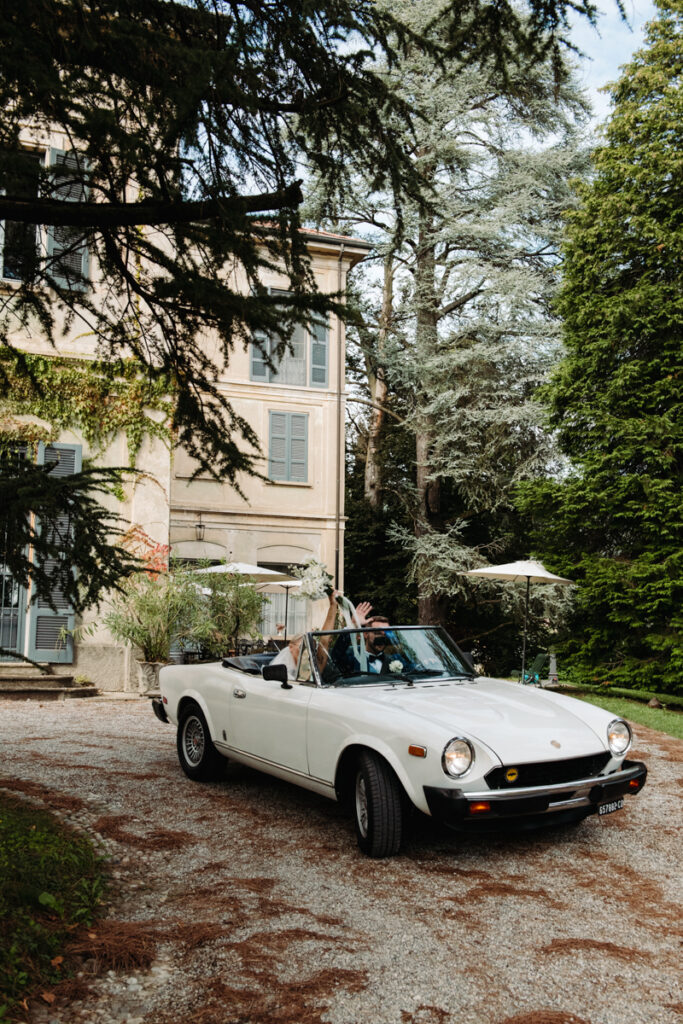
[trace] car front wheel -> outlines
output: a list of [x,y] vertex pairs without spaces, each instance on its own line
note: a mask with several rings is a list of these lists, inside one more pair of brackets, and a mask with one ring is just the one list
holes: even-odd
[[177,736],[177,748],[180,765],[187,776],[194,781],[208,781],[221,777],[226,761],[217,751],[212,741],[206,720],[200,708],[194,704],[183,710],[179,721]]
[[380,756],[369,751],[361,753],[357,762],[354,793],[354,809],[356,836],[360,849],[369,856],[379,858],[392,856],[398,852],[402,835],[403,813],[401,787],[392,769]]

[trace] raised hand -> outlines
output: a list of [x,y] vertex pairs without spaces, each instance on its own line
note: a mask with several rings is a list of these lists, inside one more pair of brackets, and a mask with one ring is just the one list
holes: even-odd
[[372,610],[372,606],[370,602],[364,601],[366,602],[361,602],[356,606],[356,610],[354,620],[359,627],[362,628],[366,626],[368,621],[368,617]]

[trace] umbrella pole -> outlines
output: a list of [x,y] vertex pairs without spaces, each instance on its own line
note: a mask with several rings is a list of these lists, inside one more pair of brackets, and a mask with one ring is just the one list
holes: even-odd
[[527,576],[526,598],[524,619],[523,636],[522,662],[521,679],[523,685],[525,681],[525,659],[526,649],[527,627],[529,601],[530,587],[530,577]]
[[287,641],[288,615],[288,605],[289,591],[289,587],[285,587],[286,596],[285,609],[284,639],[285,645]]

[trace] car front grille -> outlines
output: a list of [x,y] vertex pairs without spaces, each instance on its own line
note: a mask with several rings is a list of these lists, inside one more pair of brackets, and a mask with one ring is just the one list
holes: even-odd
[[[485,779],[490,789],[507,789],[560,784],[598,775],[611,758],[610,752],[602,752],[594,755],[554,761],[504,765],[493,769],[486,774]],[[517,776],[508,780],[505,775],[513,770],[517,772]]]

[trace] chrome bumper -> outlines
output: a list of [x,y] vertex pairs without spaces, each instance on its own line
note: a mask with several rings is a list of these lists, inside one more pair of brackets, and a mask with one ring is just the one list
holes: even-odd
[[485,820],[498,819],[531,818],[571,811],[587,814],[596,813],[600,805],[628,793],[634,795],[642,789],[647,777],[647,768],[642,762],[624,761],[621,769],[606,776],[595,776],[553,785],[495,790],[487,789],[475,792],[424,786],[425,796],[432,815],[447,824],[463,826],[473,826]]

